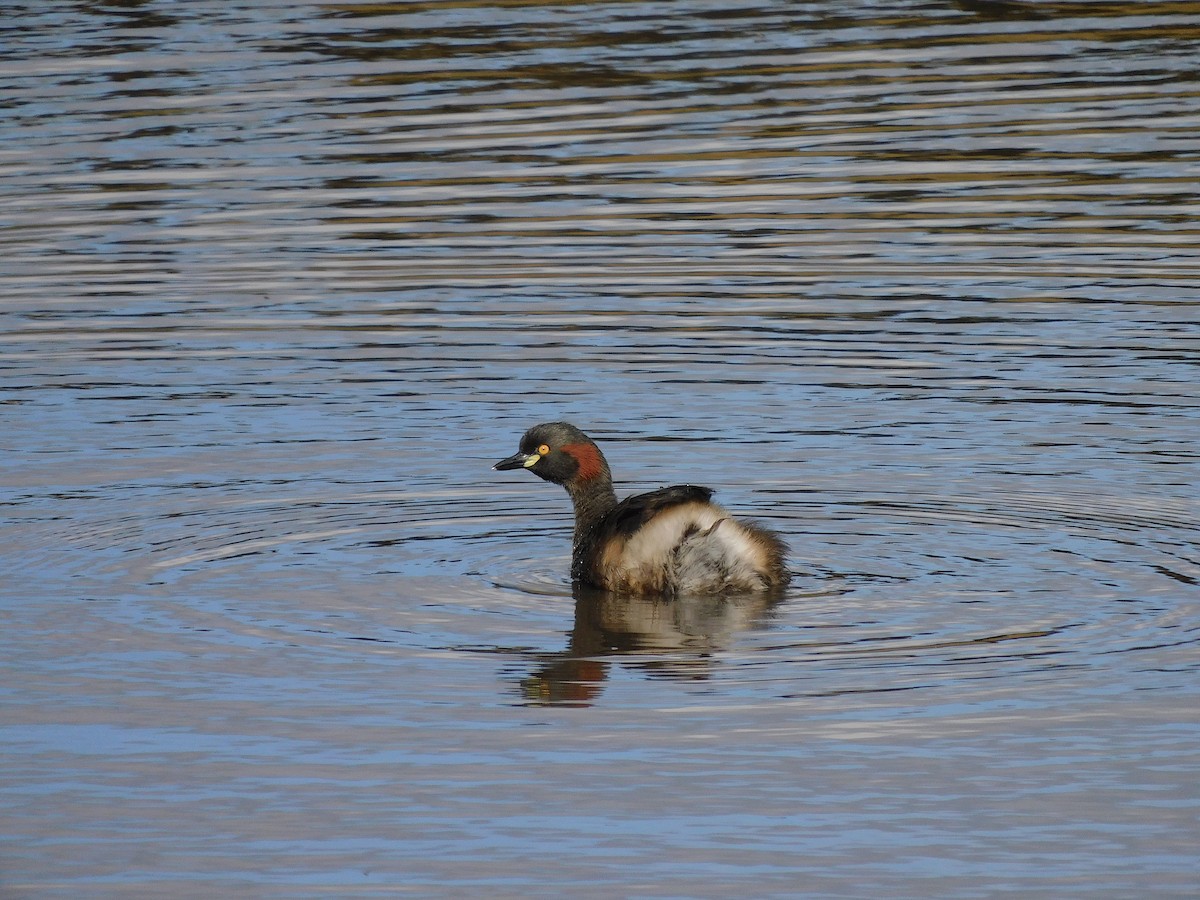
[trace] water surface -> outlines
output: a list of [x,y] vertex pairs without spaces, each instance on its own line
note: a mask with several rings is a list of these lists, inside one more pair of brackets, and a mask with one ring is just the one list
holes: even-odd
[[[448,895],[711,896],[1192,896],[1200,887],[1200,731],[1197,490],[1200,156],[1200,5],[1185,2],[531,3],[447,3],[51,3],[10,11],[0,29],[0,242],[2,427],[0,892],[7,897]],[[794,581],[784,597],[667,603],[572,592],[566,496],[523,472],[490,472],[531,423],[570,419],[602,442],[623,493],[680,481],[714,485],[723,504],[779,529],[793,547]]]

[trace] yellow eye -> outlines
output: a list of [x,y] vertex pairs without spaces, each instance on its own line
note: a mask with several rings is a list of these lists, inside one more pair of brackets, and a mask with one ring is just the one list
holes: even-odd
[[537,454],[544,457],[544,456],[548,455],[551,451],[549,446],[545,444],[541,444],[537,449]]

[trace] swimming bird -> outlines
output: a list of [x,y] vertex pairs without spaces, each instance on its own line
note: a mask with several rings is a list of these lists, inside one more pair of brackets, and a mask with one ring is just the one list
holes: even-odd
[[675,485],[617,501],[608,464],[596,443],[576,427],[563,421],[534,425],[522,436],[517,453],[494,464],[493,470],[527,469],[542,479],[563,486],[574,504],[575,522],[571,576],[575,582],[619,593],[671,596],[769,590],[786,584],[789,577],[785,564],[786,544],[775,534],[753,523],[736,520],[711,500],[711,489],[693,485]]

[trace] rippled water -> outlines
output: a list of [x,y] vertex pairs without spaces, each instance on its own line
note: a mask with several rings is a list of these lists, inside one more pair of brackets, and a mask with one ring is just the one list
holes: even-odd
[[[1189,2],[446,3],[54,3],[13,5],[0,26],[0,314],[2,318],[0,892],[5,896],[336,896],[349,894],[655,896],[1191,896],[1200,890],[1200,525],[1197,518],[1200,151],[1200,5]],[[586,428],[606,449],[623,493],[682,480],[715,486],[722,503],[780,529],[793,547],[794,582],[782,599],[666,602],[573,593],[568,578],[570,509],[560,490],[522,474],[489,471],[531,423],[564,417]]]

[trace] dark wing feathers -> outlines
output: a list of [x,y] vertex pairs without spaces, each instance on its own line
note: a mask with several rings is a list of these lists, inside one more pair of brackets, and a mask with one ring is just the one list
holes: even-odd
[[665,509],[692,502],[708,502],[713,492],[708,488],[691,485],[676,485],[628,497],[607,513],[582,537],[574,555],[572,574],[573,578],[595,584],[602,583],[601,573],[597,569],[601,548],[614,538],[627,539],[635,533],[651,518]]
[[708,488],[691,485],[676,485],[628,497],[607,514],[598,526],[605,536],[618,535],[627,538],[636,532],[651,518],[661,511],[674,506],[695,502],[707,503],[713,492]]

